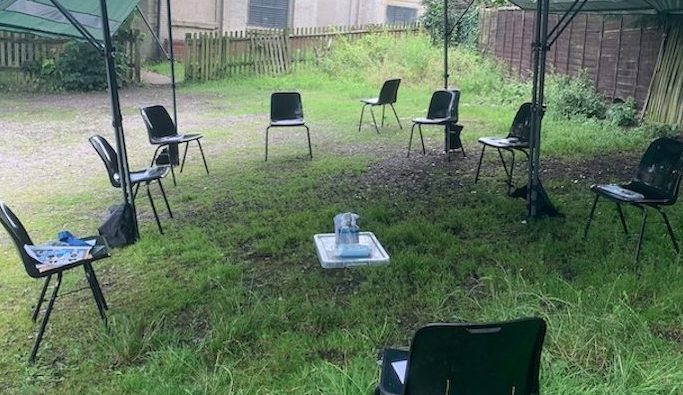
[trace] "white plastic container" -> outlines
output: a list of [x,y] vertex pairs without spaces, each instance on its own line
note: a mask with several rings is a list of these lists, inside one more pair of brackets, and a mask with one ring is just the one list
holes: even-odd
[[372,252],[370,256],[359,258],[343,258],[335,255],[335,234],[318,234],[314,235],[314,240],[319,260],[322,267],[328,269],[341,268],[359,266],[367,266],[388,264],[391,259],[372,232],[359,232],[359,243],[370,246]]

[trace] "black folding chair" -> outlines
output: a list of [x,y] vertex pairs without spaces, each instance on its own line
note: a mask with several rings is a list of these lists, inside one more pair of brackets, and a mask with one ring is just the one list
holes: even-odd
[[[463,126],[457,125],[458,117],[458,107],[460,95],[460,91],[456,90],[440,90],[433,93],[430,103],[428,113],[425,118],[416,118],[412,120],[413,124],[411,131],[409,142],[407,157],[409,158],[415,126],[418,126],[422,145],[423,155],[426,153],[421,125],[437,125],[444,126],[446,130],[445,137],[445,150],[450,161],[450,150],[456,148],[462,148],[463,158],[465,154],[464,148],[460,140],[460,132]],[[456,138],[456,142],[451,140]]]
[[265,162],[268,158],[269,129],[273,127],[305,127],[308,141],[309,155],[312,160],[312,151],[309,127],[305,124],[301,97],[298,92],[276,92],[271,95],[270,124],[266,129],[265,142]]
[[165,154],[166,158],[162,158],[165,163],[171,166],[171,171],[174,185],[176,185],[176,180],[173,168],[178,162],[177,154],[178,156],[177,145],[185,143],[185,145],[180,172],[182,173],[186,159],[189,143],[195,141],[198,145],[207,174],[209,174],[209,170],[202,147],[200,140],[204,137],[200,134],[178,134],[177,128],[167,111],[163,106],[159,105],[144,107],[140,108],[140,112],[148,132],[149,142],[156,147],[150,166],[154,164],[158,157],[159,153]]
[[635,258],[638,263],[647,217],[647,207],[653,208],[658,211],[664,220],[675,251],[679,253],[679,247],[669,220],[662,207],[673,205],[676,201],[678,196],[683,165],[683,143],[677,140],[666,138],[659,138],[651,143],[642,158],[635,176],[628,184],[597,184],[591,186],[591,190],[596,194],[584,232],[584,240],[587,236],[599,197],[603,197],[616,203],[616,207],[624,232],[629,233],[621,205],[628,204],[639,208],[642,212],[642,220]]
[[392,79],[384,82],[378,97],[369,99],[362,99],[361,102],[363,105],[360,117],[358,129],[360,133],[365,107],[370,106],[370,110],[376,132],[379,134],[379,129],[377,125],[373,110],[373,106],[382,106],[382,115],[381,126],[384,127],[385,113],[385,106],[390,105],[396,118],[398,125],[402,129],[401,123],[394,107],[394,104],[397,100],[397,93],[401,80],[402,79]]
[[[482,144],[482,149],[475,177],[475,183],[478,182],[481,167],[486,147],[492,147],[497,149],[502,164],[507,177],[508,195],[512,194],[512,181],[515,164],[515,151],[521,151],[528,159],[529,139],[531,124],[531,114],[532,104],[527,102],[522,104],[519,108],[516,114],[508,134],[505,138],[489,137],[482,137],[477,140]],[[503,155],[502,151],[510,152],[512,157],[511,163],[509,169]]]
[[[134,171],[130,171],[130,182],[134,189],[133,199],[136,198],[140,184],[144,183],[151,207],[153,211],[158,228],[162,235],[163,231],[149,188],[150,183],[156,181],[158,184],[170,217],[173,218],[171,210],[162,184],[161,179],[167,175],[171,166],[163,165],[165,166],[154,166],[144,170]],[[111,146],[105,138],[99,135],[95,135],[88,139],[102,160],[109,176],[110,182],[115,188],[121,188],[120,175],[118,165],[116,152]]]
[[[390,395],[442,394],[447,395],[489,395],[505,394],[526,395],[539,394],[539,379],[540,359],[546,328],[545,322],[539,318],[528,318],[512,321],[487,324],[431,324],[419,329],[414,337],[409,350],[389,349],[383,351],[380,383],[375,394]],[[399,377],[400,366],[406,367],[403,383]]]
[[104,239],[100,237],[94,237],[89,240],[96,240],[89,258],[73,262],[65,265],[44,270],[40,270],[36,265],[41,263],[30,256],[23,247],[34,245],[26,230],[20,221],[10,209],[4,203],[0,201],[0,221],[9,234],[24,265],[25,271],[30,277],[38,279],[45,278],[41,292],[32,314],[32,320],[36,323],[48,287],[52,278],[56,275],[57,281],[53,290],[38,331],[35,338],[34,343],[29,359],[29,364],[34,362],[56,299],[61,285],[63,272],[81,265],[85,272],[85,276],[101,317],[106,325],[106,311],[108,307],[91,263],[110,256],[109,249]]

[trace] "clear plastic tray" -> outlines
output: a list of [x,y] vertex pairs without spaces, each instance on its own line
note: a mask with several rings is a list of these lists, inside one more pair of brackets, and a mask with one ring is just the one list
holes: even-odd
[[322,267],[327,269],[351,267],[356,266],[367,266],[388,264],[391,259],[372,232],[359,232],[359,243],[371,246],[371,254],[369,257],[355,258],[342,258],[335,255],[335,234],[318,234],[314,235],[314,240],[319,260]]

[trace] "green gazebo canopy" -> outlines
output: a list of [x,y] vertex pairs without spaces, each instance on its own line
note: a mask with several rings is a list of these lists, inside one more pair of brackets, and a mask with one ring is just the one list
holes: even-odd
[[[83,34],[75,27],[51,0],[0,0],[0,30],[5,30],[27,32],[44,35],[56,36],[83,39]],[[103,41],[101,14],[99,1],[67,0],[60,0],[59,4],[65,9],[98,41]],[[138,4],[139,0],[118,0],[108,2],[109,29],[113,35]]]
[[[672,14],[683,14],[683,0],[587,0],[581,10],[584,12],[596,12],[620,14],[653,14],[657,13]],[[575,4],[575,0],[550,0],[548,11],[551,13],[563,13],[569,11]],[[535,10],[537,6],[537,0],[510,0],[510,2],[525,10]]]

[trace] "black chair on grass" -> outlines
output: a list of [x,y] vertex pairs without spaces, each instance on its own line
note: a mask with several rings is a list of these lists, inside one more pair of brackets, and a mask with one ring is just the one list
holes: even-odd
[[[529,138],[531,126],[531,115],[532,104],[527,102],[522,104],[519,108],[516,114],[507,136],[505,138],[493,137],[482,137],[477,140],[482,144],[482,149],[475,177],[475,183],[478,182],[481,167],[486,147],[496,148],[507,177],[508,195],[512,193],[512,181],[515,164],[515,152],[520,151],[526,156],[528,161]],[[511,153],[512,159],[509,169],[501,151],[507,151]]]
[[186,159],[189,143],[195,141],[198,145],[207,174],[210,174],[200,140],[204,137],[200,134],[178,134],[177,128],[167,111],[163,106],[159,105],[144,107],[140,108],[140,112],[148,132],[149,142],[156,147],[150,166],[153,165],[159,156],[166,156],[166,158],[162,158],[163,164],[167,164],[171,166],[171,171],[174,185],[176,185],[176,180],[173,166],[177,164],[178,160],[177,155],[178,155],[177,146],[184,143],[185,145],[180,172],[182,173]]
[[[170,217],[173,218],[171,210],[162,184],[161,179],[167,175],[171,166],[163,166],[155,166],[144,170],[134,171],[130,171],[130,181],[134,189],[133,200],[137,195],[139,186],[144,183],[151,207],[153,211],[158,228],[161,234],[163,234],[163,230],[161,226],[157,211],[152,198],[149,187],[150,183],[157,181]],[[120,174],[117,160],[117,156],[115,151],[104,137],[99,135],[95,135],[88,139],[102,160],[108,173],[111,184],[116,188],[120,188]]]
[[273,127],[304,127],[306,130],[308,141],[309,156],[312,160],[312,151],[309,126],[305,125],[301,96],[298,92],[276,92],[271,95],[270,124],[266,129],[265,142],[265,162],[268,158],[269,129]]
[[34,245],[24,226],[11,210],[2,202],[0,202],[0,221],[9,234],[24,265],[26,273],[31,277],[37,279],[45,279],[40,295],[32,314],[32,320],[36,323],[48,287],[52,278],[56,276],[56,282],[39,328],[35,338],[33,347],[29,359],[29,364],[34,362],[56,299],[61,285],[63,272],[81,266],[85,272],[85,276],[101,317],[106,325],[106,311],[108,307],[91,263],[110,256],[109,249],[102,237],[91,238],[95,243],[88,258],[57,267],[47,267],[39,268],[40,263],[29,255],[24,247]]
[[[529,318],[512,321],[487,324],[431,324],[421,328],[416,332],[409,350],[387,349],[383,351],[380,383],[375,393],[381,395],[455,394],[470,395],[492,395],[505,394],[526,395],[539,394],[539,377],[540,359],[546,328],[545,322],[539,318]],[[402,381],[398,374],[399,370],[406,372]]]
[[[457,147],[462,149],[463,156],[465,156],[465,152],[460,139],[460,133],[462,126],[457,125],[458,117],[458,107],[460,95],[460,91],[456,90],[440,90],[433,93],[430,103],[428,113],[425,118],[416,118],[412,120],[413,124],[410,136],[407,156],[409,157],[412,144],[413,135],[415,126],[418,126],[422,145],[423,155],[426,153],[421,125],[437,125],[446,127],[448,132],[445,135],[445,148],[450,160],[450,150]],[[458,141],[451,141],[455,139]]]
[[629,234],[621,205],[626,203],[642,210],[642,218],[635,259],[639,261],[640,254],[647,217],[647,207],[652,208],[659,212],[664,220],[675,251],[679,253],[679,247],[669,220],[661,206],[671,206],[677,201],[683,167],[683,142],[668,138],[659,138],[651,143],[642,158],[635,176],[628,184],[599,184],[591,186],[591,190],[596,194],[584,232],[584,240],[587,236],[599,197],[603,197],[614,202],[625,234]]
[[362,99],[361,102],[363,105],[360,117],[358,129],[360,133],[365,107],[370,106],[370,110],[376,132],[379,134],[379,129],[377,125],[373,110],[373,107],[378,106],[382,106],[382,115],[381,126],[384,127],[385,113],[385,106],[390,105],[396,118],[398,125],[402,129],[401,123],[394,107],[394,104],[397,100],[397,93],[401,80],[402,79],[392,79],[384,82],[378,97],[369,99]]

